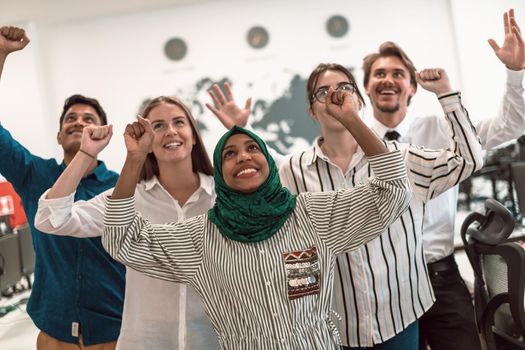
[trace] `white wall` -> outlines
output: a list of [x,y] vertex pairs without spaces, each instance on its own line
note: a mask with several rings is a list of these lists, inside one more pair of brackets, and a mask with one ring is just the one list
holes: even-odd
[[[43,156],[60,156],[62,152],[54,140],[63,99],[76,92],[99,98],[116,129],[114,139],[102,156],[113,169],[119,170],[123,162],[125,151],[121,135],[125,124],[132,120],[143,98],[164,94],[176,94],[189,103],[196,99],[203,103],[210,101],[204,90],[196,92],[195,83],[206,76],[215,81],[227,77],[234,83],[235,95],[241,104],[249,95],[269,102],[285,94],[292,75],[299,74],[305,78],[317,63],[330,61],[354,66],[358,81],[362,81],[361,58],[376,49],[382,41],[390,40],[399,43],[408,53],[418,68],[441,66],[448,70],[455,87],[463,90],[471,110],[495,111],[500,97],[488,99],[485,86],[490,85],[495,91],[503,85],[502,69],[486,42],[488,35],[502,41],[502,11],[513,5],[518,9],[518,18],[525,18],[525,8],[520,1],[481,2],[466,0],[401,1],[327,0],[298,0],[247,2],[231,0],[218,3],[210,2],[139,13],[59,23],[34,24],[27,25],[32,41],[27,49],[9,58],[0,85],[0,121],[30,149]],[[177,64],[164,57],[163,45],[171,37],[181,37],[187,42],[189,50],[185,59]],[[423,115],[441,112],[433,96],[420,89],[412,103],[410,114]],[[350,31],[344,38],[332,39],[325,31],[325,21],[333,14],[342,14],[350,21]],[[262,50],[250,49],[245,40],[247,30],[254,25],[265,26],[270,34],[270,44]],[[195,108],[196,115],[208,127],[204,135],[210,150],[223,130],[207,110],[201,116]],[[311,122],[302,114],[297,121]],[[481,22],[472,21],[473,15],[481,17]],[[307,145],[299,142],[297,148]],[[370,107],[364,114],[370,115]]]
[[511,8],[515,9],[517,21],[523,31],[525,31],[525,2],[518,0],[451,0],[451,9],[455,28],[458,51],[458,59],[463,89],[463,94],[472,119],[483,118],[494,115],[497,111],[504,91],[505,69],[494,53],[487,41],[491,37],[501,46],[504,40],[503,21],[503,13]]
[[49,126],[49,118],[45,112],[48,84],[43,77],[39,68],[40,60],[40,51],[38,47],[38,40],[34,34],[37,30],[29,23],[13,23],[27,29],[34,41],[23,51],[14,53],[9,57],[5,65],[0,84],[0,121],[21,143],[39,154],[49,155],[54,152],[56,141],[56,133],[58,129],[58,119]]

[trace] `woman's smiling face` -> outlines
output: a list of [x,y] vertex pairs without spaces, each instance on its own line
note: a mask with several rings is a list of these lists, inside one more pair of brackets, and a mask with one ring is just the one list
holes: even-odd
[[222,172],[224,180],[227,186],[236,191],[243,193],[250,193],[256,191],[265,181],[268,177],[269,173],[268,161],[257,142],[249,136],[242,133],[231,135],[226,142],[221,154],[222,162]]

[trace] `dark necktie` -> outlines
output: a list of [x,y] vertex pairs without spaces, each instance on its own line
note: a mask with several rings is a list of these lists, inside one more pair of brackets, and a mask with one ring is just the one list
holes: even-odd
[[399,139],[400,135],[397,131],[393,130],[392,130],[385,132],[384,139],[387,140],[391,141],[393,140],[397,141]]

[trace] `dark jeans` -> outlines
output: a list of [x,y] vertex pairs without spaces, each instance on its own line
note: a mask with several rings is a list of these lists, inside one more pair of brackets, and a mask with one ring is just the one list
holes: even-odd
[[[480,340],[475,321],[474,311],[471,296],[460,274],[454,261],[453,262],[454,267],[444,271],[432,271],[431,264],[429,264],[429,271],[431,282],[436,298],[435,304],[419,319],[420,335],[419,340],[420,344],[419,349],[421,350],[426,349],[426,342],[430,346],[432,350],[448,350],[452,349],[471,350],[481,350]],[[448,259],[454,260],[450,257]]]
[[348,347],[342,346],[341,349],[344,350],[367,350],[371,349],[378,350],[416,350],[418,346],[418,321],[415,321],[400,333],[383,343],[377,344],[372,347]]

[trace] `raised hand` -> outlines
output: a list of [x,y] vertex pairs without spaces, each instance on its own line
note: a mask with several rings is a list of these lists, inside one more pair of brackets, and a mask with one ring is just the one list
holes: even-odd
[[208,103],[206,105],[209,110],[218,118],[227,129],[231,129],[235,125],[245,127],[251,112],[251,98],[248,98],[243,109],[238,106],[233,98],[230,84],[226,82],[224,86],[226,93],[225,97],[218,84],[214,84],[208,92],[214,103],[215,107]]
[[112,125],[105,125],[101,126],[90,126],[84,127],[81,142],[80,148],[91,155],[95,156],[99,153],[106,147],[110,140],[113,134]]
[[451,91],[451,88],[449,78],[445,70],[441,68],[429,68],[420,71],[416,73],[416,81],[426,90],[438,94],[446,93]]
[[0,52],[6,55],[12,52],[16,51],[21,50],[28,44],[30,40],[26,35],[25,30],[21,28],[12,26],[4,26],[0,28]]
[[340,90],[335,92],[332,87],[328,90],[328,94],[326,97],[325,105],[328,113],[331,116],[342,123],[343,125],[348,126],[347,122],[352,123],[352,118],[359,118],[358,112],[360,107],[358,101],[354,99],[352,94],[348,91]]
[[515,19],[514,10],[510,9],[509,11],[504,13],[503,19],[504,23],[504,34],[505,34],[503,46],[500,48],[494,39],[489,39],[488,42],[501,62],[505,64],[508,69],[515,70],[521,70],[525,68],[525,45],[518,25]]
[[125,143],[129,156],[144,160],[148,153],[152,152],[152,147],[154,136],[154,132],[149,121],[139,116],[137,121],[127,125],[125,129],[124,135]]

